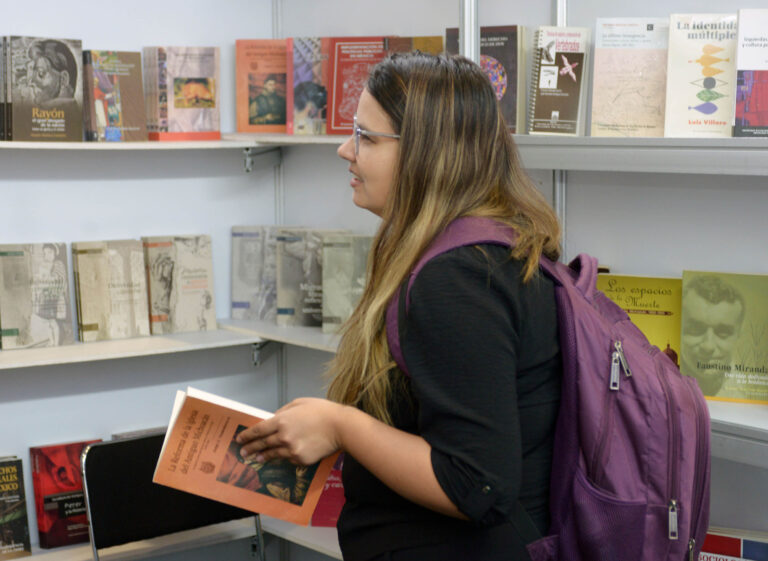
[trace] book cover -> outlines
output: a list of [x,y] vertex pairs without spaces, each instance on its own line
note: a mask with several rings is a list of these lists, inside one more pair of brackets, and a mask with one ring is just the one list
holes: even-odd
[[143,247],[139,240],[109,240],[111,241],[72,242],[73,263],[76,269],[79,339],[84,342],[118,339],[150,335],[149,314]]
[[733,133],[733,137],[764,137],[768,135],[768,9],[739,9],[738,14],[738,23],[736,57],[736,65],[737,69],[735,111]]
[[22,460],[15,456],[0,457],[0,560],[9,560],[31,555],[31,550],[29,528],[22,464]]
[[735,61],[737,30],[737,14],[670,14],[670,21],[667,72],[665,137],[730,137],[732,133],[736,71]]
[[11,36],[9,40],[10,49],[8,58],[10,83],[10,139],[22,141],[83,141],[82,41],[74,39],[57,39],[22,36]]
[[345,498],[342,477],[343,461],[344,455],[340,453],[325,483],[321,494],[311,519],[311,526],[320,527],[336,527],[340,513],[345,502]]
[[287,91],[287,45],[285,39],[241,39],[236,41],[236,116],[238,132],[257,132],[286,133]]
[[671,358],[675,364],[679,364],[681,317],[682,282],[680,278],[670,278],[601,274],[597,277],[597,288],[626,312],[635,325],[639,328],[652,344],[656,346]]
[[335,333],[350,316],[357,304],[365,287],[367,262],[372,240],[371,236],[347,234],[338,234],[323,236],[322,263],[322,331],[328,333]]
[[321,135],[326,133],[329,81],[330,37],[296,37],[290,40],[291,51],[287,54],[291,61],[291,78],[289,82],[288,100],[287,104],[289,113],[288,133],[300,135]]
[[371,68],[385,58],[384,37],[333,37],[330,41],[331,94],[329,104],[327,125],[326,129],[328,134],[343,134],[348,135],[352,133],[353,119],[357,109],[358,101],[367,81]]
[[244,458],[234,438],[243,430],[272,415],[268,412],[231,400],[189,387],[186,392],[177,392],[169,425],[153,478],[154,482],[297,524],[308,525],[313,512],[337,455],[333,455],[311,466],[300,466],[281,459],[260,463]]
[[539,26],[535,34],[531,88],[529,100],[529,134],[556,134],[578,136],[584,135],[586,119],[585,105],[589,63],[588,58],[590,39],[590,30],[586,28]]
[[153,117],[149,120],[150,126],[148,135],[150,140],[220,140],[220,96],[219,89],[220,59],[218,47],[162,47],[144,47],[144,53],[149,55],[152,66],[148,70],[155,75],[148,84],[148,93],[152,98],[150,107]]
[[45,549],[89,541],[89,533],[82,479],[80,458],[83,450],[87,445],[100,439],[30,447],[31,468],[40,545]]
[[[524,132],[525,108],[525,73],[524,28],[516,25],[506,26],[484,26],[480,28],[480,65],[488,76],[493,86],[508,128],[513,133]],[[453,55],[459,53],[459,28],[446,28],[446,52]]]
[[274,321],[276,316],[276,228],[271,226],[233,226],[232,230],[231,317],[235,319],[254,319]]
[[664,124],[666,93],[666,67],[669,32],[669,18],[598,18],[596,23],[591,122],[591,136],[610,137],[662,137],[664,133]]
[[213,280],[213,267],[211,238],[207,235],[187,235],[185,236],[152,236],[142,238],[144,249],[148,283],[150,318],[151,334],[172,333],[211,330],[217,329]]
[[45,243],[41,244],[0,244],[0,337],[2,350],[64,345],[74,343],[73,321],[70,298],[66,243]]
[[141,53],[137,52],[90,50],[85,50],[83,54],[84,82],[84,117],[85,139],[89,141],[147,141],[146,117],[142,76]]
[[396,53],[407,53],[415,51],[436,55],[441,55],[444,51],[444,40],[443,36],[438,35],[434,36],[387,36],[383,38],[384,42],[384,48],[387,54]]
[[768,559],[768,537],[763,533],[716,528],[710,527],[706,535],[701,551],[699,561],[728,561],[757,560]]
[[681,350],[680,357],[681,372],[696,378],[707,399],[768,403],[768,275],[691,271],[683,271],[682,282]]

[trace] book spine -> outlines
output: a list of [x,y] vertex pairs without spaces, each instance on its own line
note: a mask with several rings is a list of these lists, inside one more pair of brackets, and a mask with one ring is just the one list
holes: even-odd
[[[543,30],[537,29],[535,32],[533,41],[534,49],[532,64],[532,75],[528,103],[528,130],[529,134],[533,130],[533,126],[535,115],[535,109],[538,90],[539,76],[541,61],[540,36]],[[516,132],[520,133],[523,132],[519,130]]]
[[0,40],[0,140],[6,140],[6,113],[5,115],[6,100],[5,87],[6,89],[5,60],[5,55],[7,47],[6,44],[6,38],[4,35]]
[[286,134],[294,134],[294,56],[294,43],[293,38],[287,38],[286,41]]
[[6,132],[5,136],[5,140],[13,140],[13,125],[12,102],[12,86],[13,86],[11,69],[12,59],[12,39],[10,36],[5,38],[6,50],[4,58],[5,66],[4,71],[6,84],[5,89],[6,104],[5,105],[5,128]]
[[83,56],[83,119],[84,141],[98,141],[98,135],[96,123],[93,91],[94,85],[92,54],[90,50],[84,50],[82,54]]

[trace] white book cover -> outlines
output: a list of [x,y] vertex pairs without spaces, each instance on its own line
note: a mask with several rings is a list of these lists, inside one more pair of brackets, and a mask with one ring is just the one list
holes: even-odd
[[232,226],[231,295],[231,318],[236,319],[245,319],[274,321],[276,316],[276,226]]
[[610,137],[660,137],[664,135],[667,50],[669,34],[669,18],[598,18],[596,22],[591,124],[591,136]]
[[758,137],[768,136],[768,9],[739,9],[738,14],[738,29],[736,63],[737,71],[733,136]]
[[322,330],[326,333],[336,333],[351,314],[361,297],[366,284],[367,262],[373,236],[349,234],[323,236],[322,289]]
[[665,137],[713,138],[732,136],[731,125],[733,119],[736,73],[737,14],[733,13],[719,14],[671,14],[670,19],[670,28],[667,73],[667,86],[665,128]]

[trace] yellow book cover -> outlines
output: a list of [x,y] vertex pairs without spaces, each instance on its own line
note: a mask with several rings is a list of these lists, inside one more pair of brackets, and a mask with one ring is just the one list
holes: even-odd
[[681,372],[696,377],[705,396],[713,400],[768,403],[768,275],[683,271],[682,279],[683,293],[682,303]]
[[338,453],[310,466],[299,466],[282,459],[276,459],[261,463],[246,460],[240,454],[240,446],[234,440],[239,432],[273,415],[265,411],[193,388],[177,392],[169,425],[153,478],[153,482],[297,524],[308,525]]
[[680,351],[681,301],[682,283],[680,278],[672,278],[599,274],[596,287],[628,313],[629,317],[644,334],[652,344],[658,347],[664,352],[677,364]]

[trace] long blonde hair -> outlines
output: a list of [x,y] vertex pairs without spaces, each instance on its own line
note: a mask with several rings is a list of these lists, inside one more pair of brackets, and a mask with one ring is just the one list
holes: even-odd
[[559,256],[560,228],[554,212],[521,168],[516,147],[500,111],[492,86],[484,73],[477,65],[462,57],[449,57],[412,53],[391,55],[373,69],[366,85],[367,90],[390,117],[394,132],[400,134],[398,162],[380,227],[373,241],[368,263],[368,283],[355,310],[342,329],[342,338],[336,355],[329,365],[329,374],[333,376],[328,392],[329,399],[359,407],[380,420],[392,424],[387,405],[394,379],[389,374],[394,365],[386,339],[385,316],[388,303],[430,242],[452,221],[461,216],[482,216],[492,218],[513,226],[519,236],[511,257],[525,260],[524,277],[527,281],[537,272],[539,257],[543,254],[553,259]]

